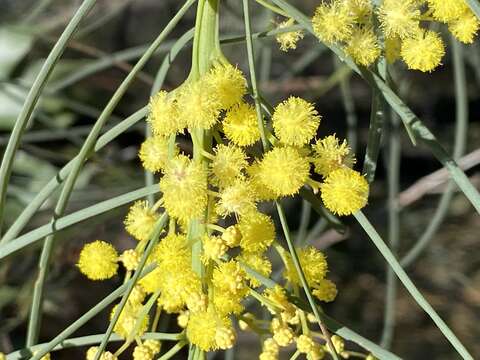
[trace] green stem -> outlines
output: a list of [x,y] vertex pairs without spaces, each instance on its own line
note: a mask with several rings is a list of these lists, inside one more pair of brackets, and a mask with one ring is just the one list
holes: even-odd
[[[388,180],[388,235],[389,245],[394,255],[398,252],[400,237],[400,225],[398,201],[400,169],[401,152],[400,133],[400,125],[398,117],[394,114],[390,114],[391,124],[389,133],[388,150],[388,172],[387,176]],[[397,279],[391,267],[387,265],[387,274],[384,317],[384,322],[382,335],[380,344],[387,349],[391,347],[394,332],[395,320],[395,311],[397,292]]]
[[162,356],[157,359],[159,360],[167,360],[171,358],[181,350],[187,343],[186,341],[180,341],[173,347],[163,355]]
[[[69,338],[64,340],[50,350],[50,351],[57,351],[70,348],[81,347],[99,344],[104,335],[105,334],[97,334],[95,335],[91,335],[73,338]],[[181,333],[166,333],[150,332],[142,335],[140,339],[147,340],[178,341],[185,336]],[[39,350],[48,343],[43,343],[37,345],[12,352],[6,355],[7,360],[20,360],[32,356],[33,353]],[[108,342],[119,342],[125,340],[120,335],[113,334]]]
[[[455,136],[453,153],[453,157],[456,161],[465,153],[468,134],[468,98],[464,59],[462,46],[451,36],[452,41],[455,91],[456,109],[456,119]],[[407,267],[413,263],[421,254],[426,248],[437,232],[447,215],[456,187],[454,183],[450,181],[443,193],[433,216],[426,229],[415,244],[400,261],[402,266]]]
[[34,109],[52,71],[66,48],[68,42],[77,29],[81,21],[88,13],[96,3],[96,0],[85,0],[79,8],[50,52],[35,80],[27,96],[21,111],[15,123],[10,139],[4,153],[0,169],[0,234],[2,228],[6,199],[6,191],[10,177],[14,158],[27,124],[30,119]]
[[264,0],[255,0],[257,3],[266,8],[277,14],[282,15],[280,16],[288,17],[288,14],[287,14],[281,9],[271,4]]
[[246,40],[247,48],[247,52],[250,75],[250,80],[252,88],[252,92],[257,116],[258,126],[264,151],[268,151],[269,145],[266,136],[260,102],[256,76],[254,54],[252,38],[250,17],[249,12],[249,5],[248,0],[243,0],[243,5],[244,19]]
[[[196,0],[187,0],[182,7],[166,26],[142,56],[115,92],[97,120],[79,152],[72,169],[66,179],[55,208],[52,220],[52,226],[54,227],[57,218],[63,215],[65,211],[76,181],[86,159],[93,149],[102,128],[138,73],[144,66],[164,40],[169,34],[194,2]],[[31,345],[36,341],[40,327],[44,288],[54,244],[54,233],[46,238],[43,246],[38,267],[39,273],[34,286],[32,305],[30,312],[30,318],[28,329],[27,344]],[[100,357],[100,351],[96,354]]]
[[105,349],[110,337],[123,309],[127,303],[130,294],[140,277],[142,271],[146,264],[148,258],[154,247],[159,242],[159,237],[168,220],[168,216],[165,212],[157,221],[148,245],[144,252],[128,286],[125,291],[120,302],[116,308],[112,318],[111,317],[110,323],[99,346],[99,348],[93,360],[98,360]]
[[335,360],[338,360],[338,355],[332,343],[327,329],[324,324],[322,320],[317,306],[314,300],[305,276],[302,268],[297,254],[291,238],[290,233],[287,222],[286,216],[282,206],[276,201],[277,214],[278,213],[282,227],[283,232],[285,237],[294,266],[299,277],[303,288],[310,306],[316,318],[322,332],[326,339],[329,348],[332,355]]
[[417,303],[431,318],[442,333],[448,340],[460,355],[464,359],[473,360],[472,356],[448,326],[441,318],[416,287],[401,266],[398,261],[372,225],[362,212],[358,211],[354,216],[391,267],[395,273]]
[[[353,95],[351,90],[350,77],[342,77],[340,81],[340,89],[342,97],[342,102],[346,116],[347,128],[347,141],[351,149],[354,154],[356,153],[357,145],[357,125],[358,121],[357,116],[355,110],[355,105]],[[342,65],[338,57],[334,56],[335,61],[334,62],[336,69],[340,68]]]
[[[30,360],[38,360],[51,351],[58,345],[63,343],[66,339],[80,328],[86,323],[115,301],[118,297],[122,295],[133,282],[130,280],[119,287],[107,296],[88,311],[49,342],[44,344],[43,346],[38,346],[38,349],[35,354]],[[146,275],[154,269],[154,265],[147,267],[142,273],[142,277]],[[27,355],[31,357],[31,354]],[[103,338],[104,334],[101,335]]]

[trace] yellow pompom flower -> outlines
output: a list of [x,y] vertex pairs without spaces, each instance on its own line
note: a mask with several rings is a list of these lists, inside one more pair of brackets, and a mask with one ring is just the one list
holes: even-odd
[[173,270],[185,266],[191,262],[191,250],[186,236],[182,234],[178,234],[170,233],[156,245],[152,253],[152,258],[157,262],[159,267],[166,270],[170,269]]
[[158,218],[158,216],[155,212],[151,210],[147,201],[136,201],[130,208],[128,213],[124,221],[125,228],[127,232],[135,238],[140,241],[147,241],[151,235],[155,224]]
[[250,177],[250,181],[252,188],[252,190],[255,195],[257,201],[268,201],[276,199],[278,197],[277,193],[273,191],[269,188],[264,185],[259,175],[260,169],[260,162],[255,162],[247,168],[247,172]]
[[5,354],[0,352],[0,360],[6,360],[6,358]]
[[333,301],[336,297],[338,292],[336,285],[330,280],[326,279],[323,279],[318,283],[314,289],[313,288],[312,294],[320,300],[320,301],[329,302]]
[[312,23],[313,29],[318,38],[328,44],[343,41],[347,41],[351,36],[353,27],[355,20],[355,16],[346,4],[337,0],[335,0],[329,3],[323,2],[318,6],[312,19]]
[[165,91],[161,91],[150,99],[149,108],[149,113],[147,117],[147,121],[151,126],[153,135],[165,137],[178,132],[182,131],[185,125],[181,120],[182,120],[179,116],[177,104],[175,97]]
[[116,274],[118,267],[117,260],[118,262],[118,253],[112,245],[103,241],[97,240],[93,242],[86,244],[81,251],[77,265],[80,271],[91,280],[103,280],[111,278]]
[[209,87],[219,102],[219,107],[222,109],[228,109],[241,101],[247,90],[247,82],[242,72],[237,68],[229,64],[225,65],[217,63],[213,67],[205,77],[205,82]]
[[229,326],[223,326],[216,328],[215,341],[218,348],[224,350],[232,348],[235,343],[236,339],[236,334],[234,330],[231,325]]
[[240,243],[240,247],[247,252],[263,252],[271,245],[275,238],[275,227],[273,221],[269,216],[259,212],[255,212],[241,218],[238,224],[238,227],[242,236]]
[[263,342],[262,347],[262,352],[259,357],[259,360],[278,360],[279,350],[279,346],[273,338],[268,338]]
[[215,149],[215,156],[210,165],[210,168],[213,175],[213,183],[221,187],[225,187],[233,184],[237,178],[243,178],[242,170],[248,165],[245,152],[240,148],[234,145],[230,145],[218,144]]
[[345,348],[345,343],[343,339],[339,336],[337,335],[333,335],[331,338],[332,343],[337,353],[340,354],[344,352]]
[[239,216],[243,216],[256,210],[255,197],[249,181],[237,179],[232,185],[225,188],[220,192],[220,194],[216,210],[219,215],[225,217],[233,213]]
[[302,146],[308,143],[316,134],[320,121],[320,117],[312,104],[300,98],[292,96],[278,105],[277,106],[272,116],[273,127],[276,135],[282,143],[294,146]]
[[430,9],[433,13],[433,17],[437,20],[443,22],[447,22],[452,21],[458,19],[467,9],[468,11],[468,6],[464,0],[427,0]]
[[[143,167],[147,170],[154,173],[161,171],[165,166],[168,159],[169,152],[168,145],[168,139],[160,136],[154,136],[149,138],[143,142],[140,148],[139,155]],[[178,150],[175,146],[174,155],[177,155]]]
[[378,10],[378,15],[381,27],[384,33],[386,38],[398,37],[403,38],[409,37],[419,31],[419,21],[420,17],[419,2],[416,0],[384,0]]
[[132,249],[127,249],[129,250],[125,250],[120,256],[119,259],[123,264],[125,268],[129,271],[132,271],[136,269],[139,263],[140,257],[136,250]]
[[180,88],[177,99],[178,101],[179,117],[183,119],[186,123],[187,127],[192,128],[210,129],[217,122],[221,109],[221,103],[213,91],[212,87],[202,77],[202,79],[192,82],[186,84]]
[[271,327],[273,334],[273,338],[278,345],[282,347],[286,347],[292,343],[294,339],[294,333],[292,329],[285,323],[276,318],[274,318],[271,323]]
[[211,307],[208,310],[201,312],[190,314],[187,326],[186,333],[187,337],[191,343],[197,346],[204,351],[210,351],[218,348],[216,341],[217,328],[224,326],[228,326],[229,322],[228,318],[220,317]]
[[243,102],[234,106],[227,112],[223,121],[223,130],[226,136],[230,141],[239,146],[248,146],[253,144],[260,139],[260,133],[258,128],[258,124],[256,112],[253,106]]
[[454,35],[456,39],[466,44],[472,44],[480,26],[480,23],[476,16],[469,10],[464,12],[461,16],[453,20],[448,23],[448,28],[450,32]]
[[418,70],[425,72],[432,72],[437,66],[441,64],[441,60],[445,53],[444,45],[442,39],[436,32],[428,30],[418,32],[418,33],[413,37],[402,40],[401,51],[401,55],[409,69]]
[[297,350],[301,353],[308,354],[309,354],[314,351],[318,344],[316,344],[310,336],[303,334],[296,339]]
[[348,168],[342,168],[333,171],[328,175],[324,182],[320,187],[322,200],[327,208],[335,214],[342,215],[349,215],[356,212],[365,206],[367,203],[369,191],[369,185],[365,178],[358,172]]
[[[238,256],[238,260],[243,263],[247,266],[263,276],[268,278],[272,271],[272,265],[270,261],[266,256],[259,252],[246,252],[242,251],[240,255]],[[246,277],[248,281],[252,287],[259,287],[261,284],[255,277],[251,276],[247,273]]]
[[234,260],[231,260],[227,262],[222,262],[214,268],[212,278],[212,282],[216,290],[228,292],[237,296],[241,297],[245,296],[248,291],[248,288],[245,281],[246,275],[245,271],[241,268],[238,262]]
[[216,292],[214,288],[213,304],[217,312],[223,316],[226,316],[230,314],[239,314],[244,311],[244,307],[241,302],[243,297],[237,295],[217,288]]
[[160,352],[161,348],[161,342],[158,340],[154,340],[150,339],[143,342],[143,345],[149,348],[154,355],[158,354]]
[[354,16],[357,23],[361,24],[370,23],[373,10],[372,2],[369,0],[343,0],[346,7],[351,11]]
[[[312,246],[306,246],[308,247],[301,248],[297,250],[297,254],[306,279],[309,286],[314,287],[318,284],[325,278],[328,268],[327,262],[324,254],[319,250]],[[284,277],[293,284],[301,285],[300,279],[295,268],[291,257],[288,257],[288,263],[287,261]]]
[[[299,30],[297,31],[293,31],[281,33],[276,36],[276,40],[279,45],[281,50],[285,52],[296,49],[298,40],[303,39],[304,35],[303,31]],[[281,23],[276,27],[280,30],[292,26],[296,21],[291,18]]]
[[[138,313],[140,309],[139,307],[133,306],[127,304],[122,310],[119,317],[117,322],[113,330],[117,334],[121,337],[125,339],[130,339],[130,335],[132,339],[136,336],[140,336],[147,331],[148,326],[149,322],[149,316],[147,315],[142,321],[136,333],[134,331],[136,327],[137,323]],[[112,319],[116,311],[118,305],[115,305],[112,310],[110,314],[110,320]]]
[[312,161],[315,168],[315,172],[325,177],[332,171],[344,166],[349,167],[353,166],[355,162],[355,159],[345,139],[341,144],[338,138],[334,134],[317,141],[313,146],[314,154]]
[[135,346],[133,352],[133,360],[154,360],[152,359],[156,356],[155,355],[151,350],[150,348],[142,344]]
[[224,241],[219,237],[215,236],[211,236],[205,235],[202,240],[203,248],[203,252],[202,259],[205,264],[210,260],[214,260],[218,259],[225,254],[228,248]]
[[287,196],[296,194],[309,178],[310,166],[308,159],[302,156],[298,150],[292,147],[276,147],[265,154],[260,163],[257,175],[262,184],[275,193],[278,197],[283,196]]
[[184,155],[179,155],[169,161],[165,169],[164,175],[160,182],[160,188],[163,194],[164,205],[170,216],[176,218],[185,223],[192,219],[202,216],[207,206],[207,173],[201,163],[194,162]]
[[[87,350],[86,355],[86,360],[94,360],[97,353],[99,349],[99,347],[95,346],[96,347],[91,347]],[[99,358],[99,360],[116,360],[118,359],[115,355],[108,351],[104,351]]]
[[239,246],[241,241],[242,235],[237,225],[232,225],[225,229],[226,230],[222,233],[221,237],[227,246],[231,248]]
[[372,28],[370,27],[358,27],[354,31],[345,48],[345,52],[358,64],[365,66],[369,66],[375,62],[381,54],[381,50],[377,40],[377,38]]

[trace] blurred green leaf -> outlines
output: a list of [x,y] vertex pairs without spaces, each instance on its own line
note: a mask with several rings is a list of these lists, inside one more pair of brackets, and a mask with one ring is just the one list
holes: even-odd
[[7,78],[17,65],[28,52],[30,50],[33,40],[33,34],[28,34],[12,27],[0,27],[0,76],[3,78]]

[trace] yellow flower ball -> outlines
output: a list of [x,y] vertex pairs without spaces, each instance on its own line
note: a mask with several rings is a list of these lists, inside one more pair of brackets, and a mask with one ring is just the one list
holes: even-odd
[[216,339],[216,334],[218,325],[224,323],[228,323],[228,320],[224,318],[220,318],[213,309],[210,308],[206,311],[190,314],[186,331],[186,335],[191,343],[197,346],[204,351],[210,351],[217,348]]
[[221,110],[221,104],[219,100],[215,95],[211,86],[203,78],[198,81],[187,83],[180,89],[177,97],[178,101],[179,117],[185,121],[188,128],[196,128],[209,129],[215,125]]
[[230,141],[239,146],[249,146],[260,140],[260,132],[258,128],[258,124],[256,112],[254,107],[244,102],[234,106],[227,112],[223,121],[223,130],[226,136]]
[[[276,42],[280,45],[280,50],[285,52],[296,49],[298,40],[303,39],[304,35],[303,31],[299,30],[300,31],[293,31],[281,33],[276,36]],[[295,20],[291,18],[281,23],[277,26],[279,30],[294,25]]]
[[351,36],[353,27],[355,20],[355,15],[350,10],[347,4],[338,1],[334,1],[329,3],[323,2],[318,6],[312,19],[312,23],[313,29],[318,38],[328,44],[334,43],[342,41],[347,41]]
[[154,135],[164,137],[174,134],[183,130],[186,125],[179,116],[177,104],[175,97],[171,94],[169,94],[165,91],[161,91],[150,99],[149,108],[149,113],[147,117],[147,121],[151,127]]
[[117,260],[118,262],[118,253],[112,245],[103,241],[97,240],[84,246],[80,253],[79,259],[77,265],[82,273],[92,280],[103,280],[111,278],[116,274],[118,267]]
[[165,169],[164,175],[160,182],[160,188],[163,193],[164,206],[169,215],[185,223],[192,219],[202,217],[207,206],[207,173],[202,164],[191,160],[185,155],[179,155],[169,161]]
[[333,301],[336,297],[338,292],[336,286],[332,281],[327,279],[323,279],[318,283],[314,289],[313,288],[312,294],[320,300],[320,301],[329,302]]
[[362,27],[360,28],[356,28],[348,42],[345,48],[345,51],[356,63],[367,67],[374,63],[379,57],[381,52],[376,35],[371,27]]
[[214,150],[215,156],[210,165],[210,168],[213,175],[213,183],[221,187],[225,187],[231,185],[239,178],[243,177],[242,171],[248,165],[245,152],[240,148],[234,145],[228,145],[218,144]]
[[339,139],[334,134],[317,141],[313,146],[314,153],[312,161],[315,168],[315,172],[325,177],[331,172],[344,166],[349,167],[353,166],[355,163],[355,159],[345,139],[341,144]]
[[216,211],[221,216],[226,217],[232,213],[241,216],[246,215],[256,210],[255,195],[253,192],[250,182],[245,180],[237,179],[232,185],[225,188],[220,192]]
[[213,67],[205,77],[205,81],[219,102],[220,109],[228,109],[242,101],[242,99],[247,90],[247,82],[241,70],[229,64],[225,65],[217,63]]
[[476,36],[479,28],[480,27],[480,23],[476,16],[469,10],[464,12],[461,16],[453,20],[448,23],[448,28],[450,32],[454,35],[456,39],[466,44],[471,44]]
[[147,201],[136,201],[130,208],[128,213],[124,221],[126,231],[136,239],[140,241],[147,241],[151,235],[155,224],[158,218],[158,216],[155,212],[151,210]]
[[[238,260],[245,264],[247,266],[268,279],[272,271],[272,265],[270,261],[263,253],[259,252],[248,252],[242,251],[240,255],[238,256]],[[250,276],[247,272],[246,277],[252,287],[258,287],[262,284],[253,276]]]
[[369,185],[365,178],[358,172],[348,168],[342,168],[331,172],[320,187],[322,200],[327,208],[335,214],[342,215],[349,215],[356,212],[365,206],[367,203],[369,191]]
[[[314,287],[318,284],[325,278],[328,268],[328,266],[325,255],[319,250],[312,246],[308,246],[303,248],[297,249],[297,254],[306,279],[309,286]],[[284,275],[287,280],[294,284],[301,285],[301,282],[291,257],[289,255]]]
[[456,19],[460,17],[467,9],[468,11],[468,6],[464,0],[427,0],[428,5],[430,10],[432,10],[434,18],[442,22],[448,22]]
[[241,234],[240,247],[247,252],[263,252],[271,245],[275,238],[275,227],[273,221],[269,216],[259,212],[255,212],[241,218],[238,224],[238,228]]
[[432,72],[437,66],[441,65],[441,61],[445,53],[444,44],[440,36],[436,32],[428,30],[418,32],[414,37],[403,39],[401,47],[401,56],[407,65],[409,69],[418,70],[425,72]]
[[302,146],[306,144],[316,135],[317,129],[320,123],[320,117],[312,104],[300,98],[292,96],[278,105],[277,106],[272,116],[273,127],[276,135],[282,143],[294,146]]
[[292,195],[296,194],[308,179],[310,170],[310,164],[307,158],[302,156],[296,148],[290,147],[276,147],[265,154],[259,165],[257,176],[263,185],[275,193],[279,197]]
[[387,39],[397,37],[404,38],[409,37],[418,32],[419,28],[420,12],[418,0],[384,0],[378,10],[378,15],[381,27]]
[[[153,136],[144,141],[141,146],[139,152],[139,157],[142,163],[142,166],[147,170],[154,173],[161,171],[165,166],[167,162],[169,154],[169,150],[168,139],[160,136]],[[178,153],[178,149],[175,145],[173,155],[175,155]]]

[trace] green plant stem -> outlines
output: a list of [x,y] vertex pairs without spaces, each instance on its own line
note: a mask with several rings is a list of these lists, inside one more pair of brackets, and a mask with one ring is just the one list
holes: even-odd
[[[71,171],[68,175],[66,179],[54,211],[54,215],[52,219],[52,226],[55,226],[56,219],[64,214],[76,181],[86,159],[93,149],[102,128],[138,73],[144,66],[164,40],[175,27],[180,20],[190,7],[197,0],[187,0],[181,8],[166,26],[145,52],[115,92],[96,122],[84,143],[75,161]],[[44,285],[46,280],[49,265],[54,244],[54,233],[46,238],[43,246],[38,268],[39,272],[34,287],[27,337],[27,347],[32,345],[37,341],[41,320]]]
[[68,42],[77,29],[81,21],[88,13],[95,4],[97,0],[85,0],[70,21],[49,54],[29,91],[21,111],[16,121],[8,144],[5,150],[0,168],[0,234],[2,229],[4,209],[6,204],[6,191],[10,177],[14,158],[27,124],[32,116],[33,111],[53,69],[66,48]]
[[[132,283],[132,279],[131,279],[112,292],[83,315],[73,323],[63,330],[62,332],[49,342],[44,344],[43,346],[37,346],[38,349],[35,354],[30,360],[39,360],[46,354],[54,349],[58,345],[62,343],[70,336],[79,329],[86,323],[115,301],[118,297],[122,295]],[[141,277],[145,276],[155,268],[151,265],[146,268],[142,273]],[[31,357],[31,354],[27,355]],[[104,334],[101,335],[103,338]]]
[[288,226],[286,216],[282,206],[276,201],[276,206],[277,212],[279,216],[283,231],[288,247],[293,263],[307,298],[310,307],[314,314],[322,332],[327,342],[328,346],[333,358],[336,360],[338,360],[338,355],[332,343],[326,327],[321,318],[320,313],[311,292],[302,268],[292,240],[290,236],[290,232]]
[[416,287],[401,266],[398,261],[372,225],[362,212],[358,211],[354,216],[370,238],[385,259],[392,268],[397,276],[417,303],[431,318],[442,333],[452,345],[463,359],[473,360],[472,356],[448,326],[441,318]]
[[43,225],[19,237],[4,245],[0,246],[0,260],[34,243],[39,241],[46,236],[74,225],[96,216],[144,197],[151,193],[157,193],[161,190],[155,184],[154,186],[146,187],[130,192],[96,204],[72,213],[58,219],[54,227],[50,224]]
[[149,242],[131,279],[131,281],[125,291],[120,302],[116,308],[108,327],[100,344],[94,360],[98,360],[105,349],[114,328],[128,300],[130,294],[140,277],[142,271],[146,264],[147,260],[151,253],[154,247],[158,242],[161,233],[167,223],[168,217],[166,213],[163,213],[156,223]]
[[[357,145],[357,126],[358,120],[355,109],[355,104],[353,95],[351,90],[350,77],[342,77],[340,81],[340,89],[342,98],[342,102],[346,116],[347,128],[347,141],[353,153],[356,153]],[[334,63],[337,70],[341,65],[339,58],[334,56]]]
[[[480,194],[457,164],[441,145],[433,134],[400,98],[386,83],[379,75],[355,64],[340,48],[334,45],[327,45],[331,50],[353,70],[362,76],[369,84],[373,88],[378,88],[387,102],[400,117],[412,141],[420,140],[445,167],[465,195],[480,214]],[[312,34],[315,36],[310,19],[290,4],[284,0],[273,0],[271,1],[281,8]]]
[[369,183],[373,182],[375,176],[382,137],[385,114],[382,97],[378,90],[374,89],[372,95],[369,132],[368,133],[368,139],[366,152],[363,167],[363,173]]
[[285,17],[288,17],[288,15],[283,11],[279,8],[271,4],[264,0],[255,0],[256,2],[267,9],[268,9],[275,13]]
[[269,145],[266,136],[265,131],[259,96],[255,67],[255,62],[251,29],[251,26],[249,10],[249,0],[243,0],[243,6],[245,34],[247,48],[247,52],[250,75],[250,80],[252,88],[252,93],[255,104],[255,107],[257,116],[258,126],[264,151],[268,151]]
[[[351,341],[368,350],[374,355],[380,359],[384,360],[400,360],[400,358],[394,354],[382,348],[369,340],[328,316],[324,313],[320,311],[319,315],[329,329],[346,340]],[[273,288],[278,284],[271,279],[263,276],[254,270],[242,263],[241,265],[249,275],[256,279],[263,285],[268,288]],[[310,306],[300,299],[291,297],[297,306],[304,311],[309,311]]]
[[[95,335],[91,335],[73,338],[69,338],[64,340],[54,347],[50,352],[71,348],[80,347],[99,344],[104,335],[105,334],[97,334]],[[184,337],[183,333],[168,333],[150,332],[148,333],[144,333],[140,338],[144,340],[178,341]],[[44,347],[48,343],[43,343],[31,347],[11,352],[6,356],[7,360],[20,360],[32,356],[33,353]],[[125,340],[118,335],[113,334],[108,342],[120,342]]]
[[302,206],[300,218],[300,223],[298,232],[296,238],[296,242],[297,244],[301,244],[305,243],[307,232],[311,217],[311,210],[312,206],[311,205],[308,201],[304,200],[302,200]]
[[186,341],[180,341],[173,347],[163,355],[162,356],[157,359],[159,360],[167,360],[171,358],[181,350],[187,343]]
[[[453,157],[456,161],[465,153],[468,134],[468,100],[467,85],[462,45],[451,36],[453,58],[456,110],[456,121]],[[415,244],[400,261],[402,267],[407,267],[413,263],[422,253],[434,237],[447,215],[456,187],[454,182],[450,181],[447,185],[439,201],[438,205],[432,218],[427,227]]]
[[[59,185],[63,183],[63,182],[70,172],[78,155],[64,166],[38,193],[31,201],[4,235],[0,241],[0,244],[5,244],[14,239],[22,230],[40,208],[45,201],[52,195]],[[99,151],[109,143],[132,126],[145,117],[147,109],[148,108],[144,107],[133,114],[107,132],[98,139],[94,147],[94,151]]]
[[[401,151],[401,146],[399,130],[400,130],[400,125],[398,117],[394,114],[390,113],[390,127],[388,145],[388,171],[387,175],[388,185],[388,198],[387,202],[388,208],[388,236],[389,246],[393,254],[396,255],[398,251],[400,239],[400,224],[398,200],[400,171]],[[394,332],[395,322],[395,312],[397,292],[397,279],[391,267],[387,264],[385,301],[384,322],[380,345],[388,349],[391,347]]]

